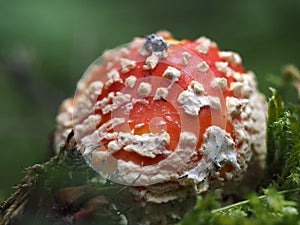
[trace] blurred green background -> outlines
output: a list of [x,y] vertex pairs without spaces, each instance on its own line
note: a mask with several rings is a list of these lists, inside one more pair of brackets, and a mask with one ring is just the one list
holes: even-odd
[[135,36],[140,36],[164,29],[171,31],[175,37],[193,39],[203,35],[207,36],[216,41],[221,49],[238,51],[242,57],[244,65],[248,70],[253,70],[257,75],[260,89],[268,94],[268,74],[279,74],[282,66],[288,63],[292,63],[299,66],[300,34],[300,0],[253,0],[249,1],[237,0],[226,1],[198,0],[173,1],[167,0],[153,1],[95,1],[55,0],[51,1],[33,0],[12,0],[8,1],[0,0],[0,145],[0,201],[13,191],[12,186],[19,183],[24,173],[24,168],[33,164],[45,161],[49,156],[51,135],[55,126],[55,116],[59,103],[65,98],[74,93],[76,83],[90,63],[100,55],[104,49],[113,48],[121,44],[129,42]]

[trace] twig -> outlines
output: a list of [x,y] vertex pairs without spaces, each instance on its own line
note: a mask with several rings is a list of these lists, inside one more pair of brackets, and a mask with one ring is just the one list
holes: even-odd
[[[246,205],[250,203],[250,200],[243,200],[245,201],[241,201],[227,206],[212,210],[211,212],[214,214],[234,208]],[[286,190],[278,192],[279,194],[283,194],[295,192],[299,192],[300,190],[300,188],[296,188],[294,189]],[[258,197],[259,200],[263,200],[267,198],[267,195],[263,195]]]

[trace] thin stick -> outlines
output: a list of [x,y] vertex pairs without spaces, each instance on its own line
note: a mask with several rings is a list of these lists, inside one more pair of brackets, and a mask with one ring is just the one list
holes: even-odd
[[[245,205],[250,203],[250,201],[248,200],[243,200],[245,201],[241,201],[227,206],[212,210],[211,212],[214,213],[219,213],[223,211],[225,211],[229,209]],[[294,189],[286,190],[278,192],[280,194],[284,194],[289,193],[296,192],[300,191],[300,188],[296,188]],[[261,200],[265,199],[268,197],[265,195],[261,195],[263,196],[259,196],[258,199]]]

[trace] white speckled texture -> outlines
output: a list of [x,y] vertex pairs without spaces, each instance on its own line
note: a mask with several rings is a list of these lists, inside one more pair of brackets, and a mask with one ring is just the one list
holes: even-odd
[[[224,186],[224,191],[229,183],[235,183],[244,177],[250,181],[250,169],[258,171],[263,168],[266,148],[265,144],[266,120],[266,105],[262,96],[257,92],[255,77],[252,72],[245,72],[241,65],[241,57],[236,53],[228,51],[220,51],[215,43],[203,36],[193,42],[177,41],[167,32],[162,32],[161,36],[149,35],[144,38],[135,38],[133,43],[125,47],[105,52],[100,63],[98,61],[88,69],[84,78],[79,81],[76,96],[64,101],[57,117],[57,128],[55,138],[56,152],[63,145],[73,128],[78,147],[89,165],[102,175],[108,177],[114,182],[134,186],[147,186],[147,188],[132,187],[132,192],[135,197],[143,199],[144,202],[163,203],[175,201],[180,196],[185,196],[186,190],[196,190],[201,192]],[[127,153],[150,159],[162,158],[156,162],[145,165],[121,158],[114,158],[114,153]],[[134,109],[138,111],[134,119],[130,119]],[[176,112],[168,111],[172,106]],[[169,143],[173,144],[173,149],[169,149]],[[174,184],[174,191],[168,188]],[[153,118],[147,118],[152,116],[149,110],[153,111]],[[198,121],[203,118],[208,121]],[[159,126],[153,123],[159,121]],[[155,115],[159,111],[162,115]],[[215,53],[211,56],[212,49]],[[174,131],[179,132],[174,136]],[[167,127],[172,123],[173,127]]]

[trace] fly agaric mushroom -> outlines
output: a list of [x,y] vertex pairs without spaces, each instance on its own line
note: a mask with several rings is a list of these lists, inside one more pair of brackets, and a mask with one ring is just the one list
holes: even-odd
[[[76,95],[64,101],[57,119],[57,127],[55,138],[57,152],[65,142],[69,133],[74,130],[77,147],[88,164],[101,175],[115,182],[131,186],[150,187],[152,194],[151,200],[155,202],[165,202],[175,197],[170,195],[171,190],[189,187],[196,187],[200,193],[212,187],[222,185],[242,179],[250,164],[262,168],[265,152],[265,116],[266,106],[263,99],[256,89],[255,75],[251,72],[246,72],[241,63],[241,57],[236,53],[228,51],[220,51],[217,45],[206,37],[201,37],[194,41],[184,39],[180,41],[175,39],[167,32],[159,32],[142,38],[136,38],[129,44],[116,49],[107,51],[89,67],[82,79],[78,83]],[[169,194],[162,197],[159,192]]]

